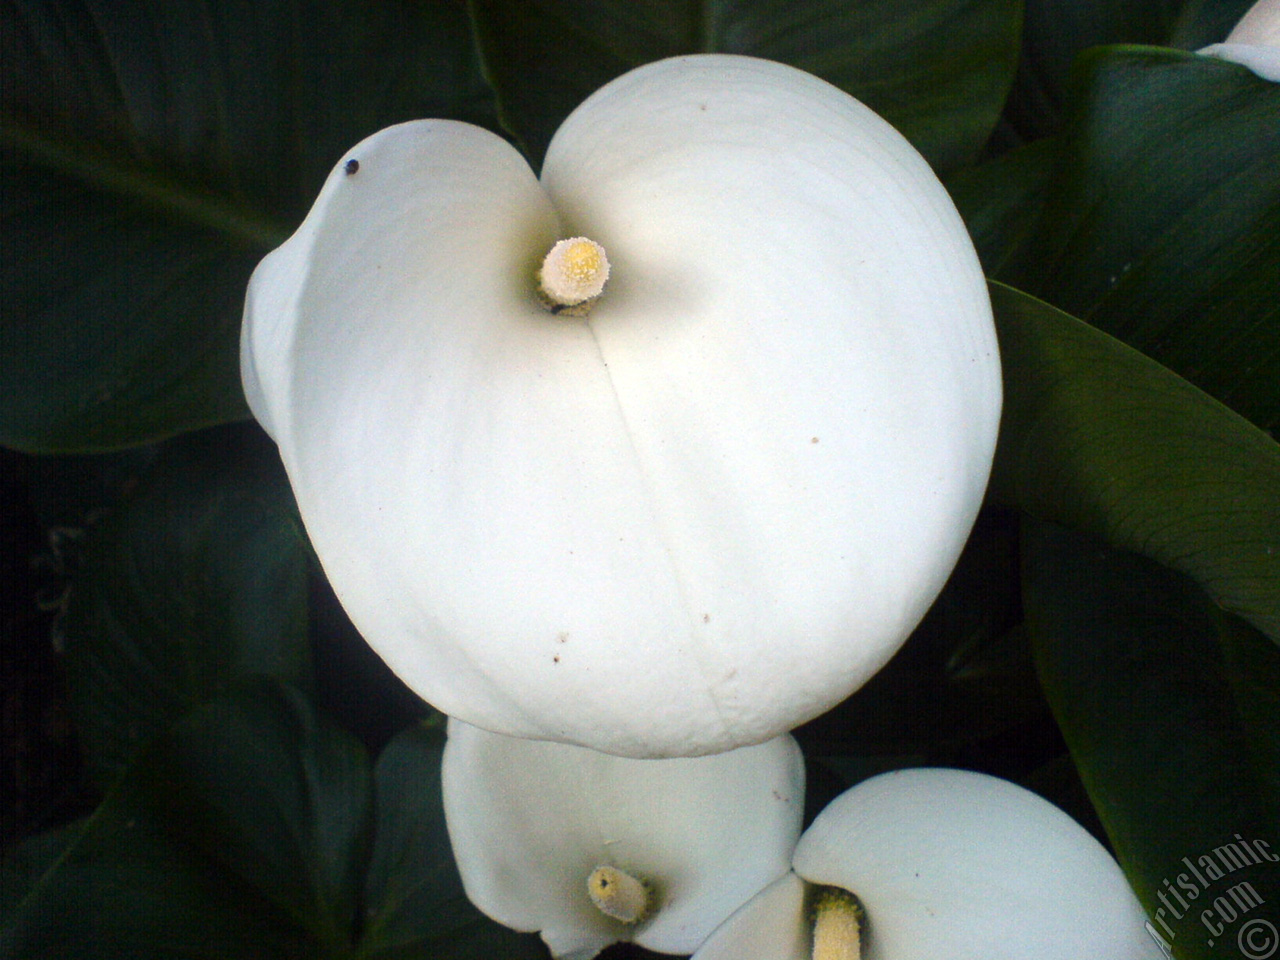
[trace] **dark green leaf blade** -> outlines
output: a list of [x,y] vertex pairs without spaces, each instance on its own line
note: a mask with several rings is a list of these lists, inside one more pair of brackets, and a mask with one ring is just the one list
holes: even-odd
[[[1280,652],[1261,634],[1236,618],[1221,616],[1219,625],[1225,665],[1225,674],[1235,696],[1236,708],[1253,754],[1253,766],[1266,786],[1266,795],[1280,803]],[[1280,809],[1276,809],[1274,822],[1280,823]]]
[[297,0],[218,4],[181,0],[164,4],[29,1],[5,5],[0,33],[0,140],[5,186],[0,213],[0,288],[5,304],[0,353],[0,388],[9,399],[0,418],[0,442],[30,452],[92,452],[152,441],[182,431],[247,416],[238,376],[237,340],[245,285],[254,263],[300,221],[330,167],[347,147],[381,127],[423,115],[495,122],[461,3],[310,4]]
[[1156,359],[1267,430],[1280,424],[1280,225],[1280,84],[1264,81],[1245,68],[1210,57],[1149,48],[1107,48],[1081,58],[1077,115],[1058,139],[1057,167],[1034,233],[997,276],[1110,333]]
[[[11,849],[7,849],[4,858],[0,862],[0,930],[10,929],[18,924],[22,905],[40,883],[40,878],[58,866],[78,841],[85,821],[68,824],[61,828],[28,837]],[[0,944],[6,943],[4,934],[0,934]]]
[[236,958],[350,957],[356,933],[359,881],[367,860],[372,801],[371,775],[363,749],[348,735],[319,719],[300,693],[282,685],[260,682],[196,709],[150,750],[114,788],[57,861],[38,878],[0,935],[0,955],[27,958]]
[[1098,536],[1114,546],[1140,553],[1194,578],[1214,600],[1280,642],[1280,446],[1258,429],[1155,362],[1085,324],[1021,292],[993,282],[991,288],[1005,375],[1005,405],[992,488],[993,496],[1031,515]]
[[676,55],[711,52],[745,54],[785,62],[818,75],[858,97],[900,129],[939,170],[971,160],[993,130],[1014,72],[1021,6],[1008,0],[939,0],[905,5],[889,0],[815,0],[801,4],[770,0],[538,0],[471,0],[488,74],[498,95],[504,122],[523,144],[534,163],[539,165],[551,136],[571,109],[610,79],[644,63]]
[[83,573],[73,586],[66,626],[67,660],[79,735],[86,748],[91,771],[100,783],[111,783],[142,746],[199,703],[216,696],[247,675],[271,675],[305,686],[311,681],[307,631],[307,580],[310,552],[275,446],[254,426],[219,428],[168,442],[132,497],[92,536]]
[[0,287],[6,303],[0,347],[0,389],[8,399],[0,416],[0,443],[33,453],[96,452],[169,436],[176,432],[249,416],[239,383],[238,331],[244,286],[263,249],[228,239],[203,225],[186,228],[158,217],[142,203],[119,199],[43,170],[7,151],[0,172],[6,179],[0,217],[5,242],[0,245]]
[[9,879],[13,890],[26,887],[26,896],[8,905],[0,935],[0,956],[22,960],[218,960],[230,956],[252,960],[271,960],[288,955],[300,938],[280,913],[264,902],[254,903],[225,878],[209,875],[201,864],[184,857],[181,848],[167,841],[160,826],[151,819],[133,784],[114,789],[92,818],[52,836],[31,838],[5,868],[14,871],[36,865],[25,856],[27,848],[62,843],[66,852],[40,872]]
[[415,725],[394,738],[382,752],[375,769],[376,815],[375,838],[366,887],[368,921],[359,954],[367,960],[428,957],[450,960],[477,960],[496,956],[545,960],[548,951],[536,935],[515,933],[482,915],[466,897],[454,861],[444,817],[440,768],[444,739],[442,726]]
[[1054,158],[1054,140],[1047,138],[1015,149],[979,165],[962,169],[947,179],[945,184],[966,224],[987,276],[999,276],[1008,260],[1015,255],[1025,243],[1041,213],[1051,180]]
[[[1024,594],[1040,675],[1074,758],[1120,860],[1153,921],[1152,927],[1182,960],[1211,960],[1232,954],[1243,902],[1274,903],[1280,898],[1280,858],[1254,843],[1274,844],[1276,798],[1265,795],[1266,783],[1253,766],[1248,741],[1228,679],[1213,607],[1189,580],[1145,559],[1053,525],[1029,524],[1024,543]],[[1216,915],[1213,901],[1223,897],[1231,914]]]
[[1150,0],[1141,4],[1124,0],[1026,0],[1020,64],[1007,113],[1025,139],[1035,139],[1054,132],[1069,111],[1069,85],[1071,69],[1076,57],[1087,48],[1108,44],[1152,44],[1192,50],[1221,41],[1249,7],[1253,0]]
[[815,74],[857,97],[895,126],[940,171],[971,162],[991,134],[1012,81],[1021,26],[1021,4],[994,0],[933,0],[906,5],[889,0],[826,0],[802,4],[779,0],[757,0],[751,3],[710,3],[714,37],[719,37],[719,49],[783,61]]
[[238,695],[220,699],[192,712],[162,744],[159,763],[147,769],[146,793],[170,835],[180,838],[196,856],[238,878],[263,899],[279,907],[294,923],[331,949],[355,944],[361,885],[371,839],[372,817],[372,781],[367,756],[355,738],[319,717],[300,693],[284,684],[264,683],[249,685]]

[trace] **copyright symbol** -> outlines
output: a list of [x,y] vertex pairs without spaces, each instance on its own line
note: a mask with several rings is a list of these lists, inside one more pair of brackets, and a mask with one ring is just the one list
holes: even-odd
[[1238,930],[1237,941],[1240,952],[1248,960],[1268,960],[1275,955],[1280,945],[1280,937],[1275,926],[1271,922],[1261,919],[1252,919],[1243,924]]

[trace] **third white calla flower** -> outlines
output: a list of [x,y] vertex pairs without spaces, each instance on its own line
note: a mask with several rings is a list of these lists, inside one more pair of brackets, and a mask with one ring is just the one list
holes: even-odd
[[[1067,960],[1158,960],[1163,954],[1145,928],[1146,919],[1118,864],[1085,829],[1049,802],[1012,783],[982,774],[946,769],[917,769],[892,772],[865,781],[835,799],[802,835],[793,858],[793,872],[762,892],[712,935],[693,960],[820,960],[839,957],[861,960]],[[852,893],[861,904],[857,949],[847,950],[848,941],[827,944],[824,953],[816,943],[812,913],[816,886]]]

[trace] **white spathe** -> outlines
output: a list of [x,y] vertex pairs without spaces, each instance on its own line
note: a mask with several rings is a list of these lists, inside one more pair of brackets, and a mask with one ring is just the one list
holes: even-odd
[[[278,444],[309,534],[336,592],[361,633],[407,684],[441,710],[498,733],[569,742],[631,757],[694,756],[770,739],[823,712],[861,685],[891,657],[937,595],[965,542],[988,478],[1000,411],[1000,366],[985,282],[967,233],[946,192],[910,144],[855,99],[804,72],[756,58],[710,55],[665,60],[632,71],[599,90],[568,117],[550,145],[540,183],[516,151],[493,133],[451,121],[421,121],[389,128],[358,144],[338,164],[299,231],[259,266],[249,287],[242,338],[243,381],[252,410]],[[554,317],[540,305],[534,276],[553,243],[584,236],[608,252],[609,280],[586,318]]]
[[1112,960],[1154,960],[1165,955],[1145,930],[1145,916],[1116,861],[1084,828],[1046,800],[1008,781],[967,771],[929,768],[897,771],[866,780],[834,800],[803,834],[793,857],[793,872],[766,889],[712,934],[693,960],[810,960],[810,937],[806,903],[807,884],[835,886],[855,893],[865,906],[867,926],[863,960],[1078,960],[1085,957]]
[[[620,758],[576,746],[503,737],[451,719],[443,763],[443,796],[450,839],[466,892],[477,908],[503,924],[522,931],[538,931],[558,958],[586,960],[613,942],[632,941],[661,953],[690,954],[720,922],[765,886],[787,873],[801,824],[804,793],[803,758],[790,735],[714,756],[654,760]],[[647,917],[632,926],[606,916],[588,896],[587,879],[599,866],[613,867],[652,885],[653,901]]]
[[1257,0],[1236,25],[1223,43],[1203,48],[1200,53],[1214,56],[1246,66],[1263,79],[1280,82],[1280,0]]

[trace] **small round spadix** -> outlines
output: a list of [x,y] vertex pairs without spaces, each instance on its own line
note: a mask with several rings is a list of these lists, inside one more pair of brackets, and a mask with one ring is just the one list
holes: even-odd
[[[249,405],[278,444],[309,536],[339,599],[364,637],[410,687],[445,713],[506,735],[561,741],[634,758],[704,755],[770,739],[829,709],[861,685],[895,653],[935,599],[960,553],[983,498],[1000,418],[1001,372],[986,283],[961,218],[927,163],[895,130],[846,93],[800,70],[755,58],[709,54],[658,61],[619,77],[578,106],[551,140],[539,180],[509,143],[484,129],[449,121],[410,122],[375,134],[340,160],[300,230],[257,268],[247,296],[241,362]],[[549,322],[547,306],[582,322]]]
[[604,248],[590,239],[579,237],[557,242],[547,254],[539,272],[540,291],[555,305],[574,306],[601,295],[609,276],[610,266]]
[[624,923],[633,924],[644,918],[649,910],[649,893],[644,882],[612,866],[600,866],[593,870],[587,881],[588,893],[596,907],[605,915]]

